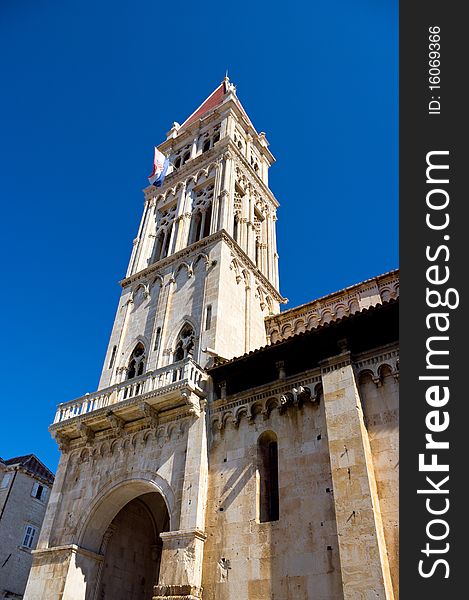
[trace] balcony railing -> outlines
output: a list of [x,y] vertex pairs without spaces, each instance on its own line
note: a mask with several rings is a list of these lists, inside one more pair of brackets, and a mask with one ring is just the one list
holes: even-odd
[[185,383],[196,390],[203,391],[203,382],[206,378],[204,371],[191,359],[185,359],[135,378],[118,383],[110,387],[97,391],[92,394],[87,394],[75,400],[59,404],[53,424],[59,423],[77,416],[89,413],[93,411],[153,392],[158,390],[158,395],[164,394],[164,388],[170,388],[177,383],[181,384]]

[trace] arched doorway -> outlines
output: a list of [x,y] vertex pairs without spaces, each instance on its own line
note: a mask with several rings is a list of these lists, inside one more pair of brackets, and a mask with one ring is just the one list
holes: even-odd
[[139,496],[129,501],[116,515],[104,534],[101,549],[104,559],[98,583],[97,600],[151,600],[153,593],[153,587],[158,581],[160,566],[162,545],[160,533],[169,529],[169,517],[164,498],[158,492],[150,492]]

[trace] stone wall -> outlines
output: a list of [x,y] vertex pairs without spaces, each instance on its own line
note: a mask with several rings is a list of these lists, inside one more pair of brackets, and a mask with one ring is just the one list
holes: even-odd
[[[215,420],[210,450],[209,490],[203,576],[204,600],[229,599],[263,600],[268,599],[286,600],[304,598],[323,600],[341,597],[340,566],[324,408],[320,402],[319,406],[310,404],[281,414],[275,409],[267,420],[260,414],[250,421],[244,416],[238,427],[228,420],[225,428],[219,429]],[[273,431],[278,437],[279,500],[280,516],[278,521],[259,523],[259,494],[257,476],[257,445],[259,437],[264,431]]]

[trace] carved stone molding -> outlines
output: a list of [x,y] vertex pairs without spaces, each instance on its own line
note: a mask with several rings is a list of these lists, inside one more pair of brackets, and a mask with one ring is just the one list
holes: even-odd
[[269,419],[273,410],[277,409],[280,414],[285,414],[289,408],[301,409],[306,404],[310,403],[317,407],[322,389],[320,374],[300,380],[282,381],[282,385],[278,385],[254,395],[232,399],[228,398],[216,401],[216,405],[211,408],[209,412],[212,432],[222,432],[228,424],[238,428],[242,419],[246,417],[247,423],[254,423],[258,414],[265,420]]
[[110,424],[113,431],[116,435],[120,434],[124,429],[125,425],[125,421],[119,417],[111,411],[109,411],[106,415],[106,417]]
[[79,422],[77,425],[78,432],[79,432],[82,439],[86,444],[88,444],[92,442],[95,436],[95,435],[91,428],[88,426],[83,422]]
[[138,406],[138,408],[142,414],[146,417],[148,425],[152,428],[156,428],[159,423],[159,413],[156,409],[146,402],[141,402]]

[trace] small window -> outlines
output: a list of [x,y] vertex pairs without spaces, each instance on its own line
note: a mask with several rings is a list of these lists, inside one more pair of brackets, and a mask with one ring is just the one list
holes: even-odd
[[177,169],[180,167],[181,163],[181,157],[177,157],[174,164],[174,168]]
[[41,484],[37,482],[35,482],[32,489],[31,494],[31,496],[41,501],[44,501],[47,493],[47,488]]
[[154,350],[155,352],[158,348],[161,335],[161,327],[158,327],[156,331],[156,333],[154,345]]
[[184,164],[189,160],[190,156],[190,152],[188,150],[183,156],[182,160],[182,164]]
[[26,525],[22,543],[22,547],[30,549],[32,548],[34,540],[35,540],[37,532],[37,528],[30,524]]
[[113,348],[111,357],[110,361],[109,366],[108,368],[110,369],[113,367],[116,355],[117,350],[117,346],[115,345]]
[[203,146],[202,151],[204,153],[210,149],[210,139],[208,139],[204,142]]
[[279,497],[278,474],[278,450],[277,437],[274,432],[269,431],[264,433],[259,437],[258,444],[258,463],[259,485],[259,522],[265,522],[275,521],[279,519]]
[[212,305],[208,305],[206,309],[206,315],[205,330],[209,330],[211,326],[212,310]]
[[8,487],[10,483],[12,477],[12,473],[5,473],[3,477],[0,482],[0,489],[3,489]]
[[220,137],[220,135],[218,131],[217,134],[216,132],[213,138],[213,144],[217,143],[219,141]]

